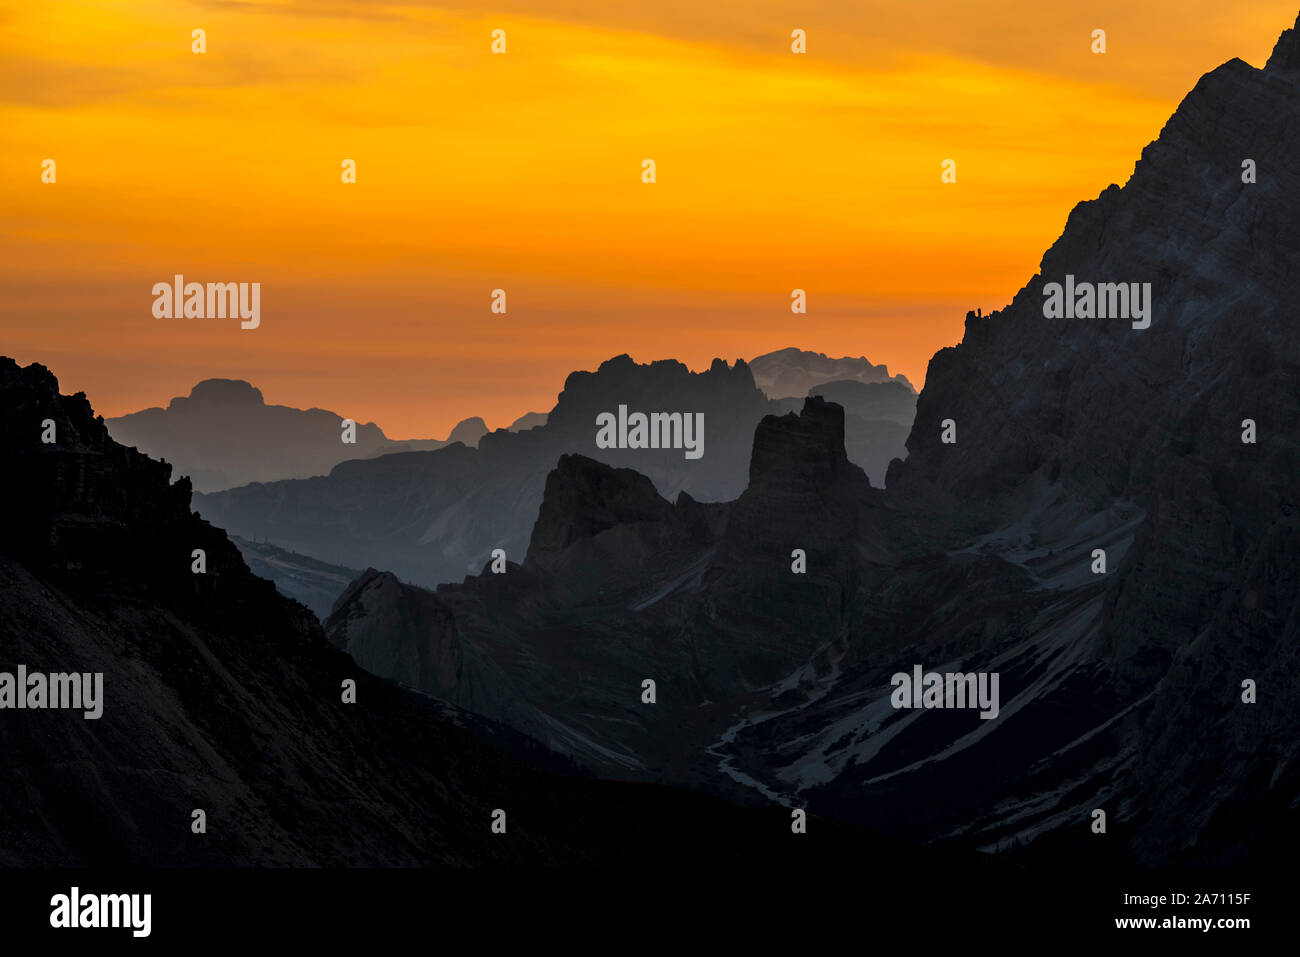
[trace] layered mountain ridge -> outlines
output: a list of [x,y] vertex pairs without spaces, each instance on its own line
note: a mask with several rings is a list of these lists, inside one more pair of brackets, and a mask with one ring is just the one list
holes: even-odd
[[[40,794],[41,813],[19,810],[6,836],[14,860],[500,861],[507,853],[481,828],[458,829],[505,793],[540,795],[515,860],[589,861],[593,838],[614,857],[675,840],[673,828],[640,832],[591,795],[620,785],[539,776],[481,745],[493,733],[527,759],[534,740],[597,775],[681,785],[765,807],[795,806],[928,844],[994,851],[1033,862],[1212,866],[1289,863],[1298,846],[1300,557],[1300,340],[1293,309],[1300,291],[1300,20],[1260,71],[1235,59],[1203,77],[1142,156],[1129,181],[1077,206],[1033,277],[1002,311],[968,316],[962,343],[933,357],[906,447],[879,489],[851,459],[845,399],[899,382],[817,382],[795,410],[762,394],[746,364],[718,362],[705,373],[618,356],[595,373],[574,373],[546,425],[464,446],[338,464],[328,478],[253,487],[199,500],[311,555],[369,568],[348,586],[324,623],[250,574],[226,536],[190,511],[188,482],[168,485],[170,468],[112,443],[82,397],[61,397],[46,370],[0,362],[5,473],[19,478],[5,517],[3,638],[20,660],[55,659],[109,671],[115,700],[145,704],[66,729],[66,715],[32,712],[4,725],[9,807]],[[705,444],[726,454],[700,465],[671,450],[591,448],[594,415],[644,403],[729,424]],[[999,677],[992,709],[896,707],[893,678],[917,669]],[[1050,283],[1150,283],[1149,315],[1060,319],[1043,309]],[[195,852],[183,824],[198,799],[222,808],[235,836]],[[353,674],[369,710],[342,711],[337,685]],[[470,574],[428,592],[400,579],[431,581],[455,566]],[[685,797],[669,790],[642,808],[646,820]],[[207,553],[206,574],[189,571],[194,547]],[[51,446],[38,439],[48,417],[60,438]],[[446,703],[367,677],[357,666]],[[603,827],[576,838],[572,818]]]
[[[705,845],[728,860],[814,868],[882,852],[917,860],[905,845],[827,821],[813,822],[807,840],[792,842],[786,808],[758,813],[680,791],[593,781],[507,726],[376,679],[327,642],[314,615],[251,573],[225,534],[191,512],[187,480],[169,484],[171,467],[114,442],[82,394],[63,396],[49,370],[0,357],[0,466],[9,482],[0,509],[0,640],[5,670],[102,673],[102,715],[87,721],[80,710],[7,706],[0,721],[1,862],[11,866],[423,866],[618,865],[657,869],[679,865]],[[506,833],[491,829],[498,809],[506,814]],[[204,811],[206,830],[194,831],[195,810]]]
[[[1300,481],[1300,341],[1292,305],[1300,299],[1300,42],[1286,31],[1263,71],[1234,60],[1204,76],[1142,156],[1128,182],[1076,207],[1033,278],[1002,311],[968,317],[962,342],[932,358],[905,457],[890,465],[885,492],[871,487],[845,456],[843,417],[817,396],[796,415],[763,417],[755,431],[745,491],[702,512],[692,497],[655,501],[645,482],[602,463],[565,461],[551,474],[535,531],[538,560],[436,591],[459,637],[518,678],[511,692],[564,729],[547,741],[602,774],[639,775],[766,802],[787,801],[913,837],[1043,859],[1200,866],[1283,860],[1296,843],[1300,689],[1294,663],[1300,607],[1294,564]],[[997,714],[892,707],[892,675],[923,669],[999,674]],[[1150,283],[1150,317],[1047,318],[1047,284]],[[645,707],[628,694],[646,677],[657,680],[658,703]],[[1106,835],[1091,830],[1097,809],[1109,815]]]
[[[336,565],[381,567],[414,584],[432,586],[478,572],[496,547],[505,550],[511,562],[522,560],[545,488],[546,476],[564,454],[577,454],[642,472],[669,499],[684,491],[697,501],[734,500],[745,488],[753,429],[766,414],[787,409],[796,400],[769,400],[756,386],[746,363],[717,361],[699,374],[673,359],[641,364],[624,355],[603,362],[595,372],[572,372],[544,424],[517,432],[498,430],[482,437],[476,450],[455,446],[433,452],[415,452],[340,463],[327,477],[253,485],[195,498],[204,516],[243,538],[256,539]],[[882,482],[888,461],[905,451],[903,443],[916,398],[897,382],[863,383],[829,383],[849,411],[852,454]],[[688,459],[685,448],[601,448],[597,443],[597,417],[620,411],[703,416],[701,457]]]

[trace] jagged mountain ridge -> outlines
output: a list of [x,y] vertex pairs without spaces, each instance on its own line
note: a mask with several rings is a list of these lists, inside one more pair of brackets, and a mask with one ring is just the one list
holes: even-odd
[[[884,822],[911,837],[1059,859],[1207,865],[1284,858],[1296,842],[1298,699],[1295,659],[1300,592],[1295,586],[1300,397],[1300,346],[1293,317],[1300,281],[1300,49],[1299,28],[1285,32],[1263,71],[1234,60],[1202,78],[1144,154],[1129,182],[1077,207],[1036,275],[1003,311],[968,318],[962,343],[933,357],[908,443],[909,457],[892,465],[884,494],[842,473],[843,439],[815,406],[787,425],[765,418],[756,436],[749,487],[737,502],[713,504],[691,538],[680,526],[691,500],[618,508],[637,483],[590,466],[557,470],[554,502],[595,535],[571,540],[548,531],[548,566],[438,589],[462,640],[573,688],[565,697],[522,683],[513,692],[578,729],[590,744],[555,743],[606,773],[633,773],[810,806],[850,820]],[[999,671],[1003,683],[999,717],[986,723],[970,712],[897,711],[889,705],[890,675],[918,664],[932,670]],[[1045,319],[1043,285],[1072,275],[1090,282],[1152,282],[1151,326],[1135,330],[1130,319]],[[625,696],[638,674],[660,675],[660,704],[650,713]],[[1111,840],[1090,832],[1093,808],[1108,810]],[[1271,690],[1254,705],[1240,700],[1245,678]],[[791,574],[791,548],[808,550],[808,577]],[[1242,183],[1242,158],[1257,161],[1259,182]],[[1259,426],[1255,445],[1241,442],[1245,418]],[[596,523],[576,512],[583,508],[623,518]],[[1093,574],[1096,548],[1106,550],[1107,572]],[[955,422],[957,443],[942,442],[947,418]]]
[[[572,372],[544,425],[517,432],[498,430],[480,439],[477,450],[454,447],[431,453],[414,453],[341,463],[326,478],[253,485],[195,499],[204,516],[240,536],[259,539],[334,564],[382,568],[414,584],[431,586],[479,572],[494,548],[503,548],[513,562],[522,559],[543,495],[546,477],[561,456],[572,452],[645,473],[665,497],[685,491],[698,501],[734,499],[744,490],[753,430],[763,416],[784,407],[759,392],[745,363],[715,360],[709,369],[697,374],[672,359],[640,365],[624,354],[602,363],[595,372]],[[601,449],[596,446],[596,416],[616,412],[621,404],[630,410],[701,413],[704,417],[703,456],[692,461],[681,449]],[[852,392],[844,400],[854,411],[852,449],[881,481],[888,461],[902,452],[908,404],[892,385]]]

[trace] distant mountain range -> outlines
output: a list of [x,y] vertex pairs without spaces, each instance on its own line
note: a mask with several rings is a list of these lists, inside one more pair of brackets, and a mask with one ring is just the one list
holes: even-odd
[[[242,538],[260,540],[339,566],[367,565],[390,571],[409,582],[431,586],[479,572],[495,548],[503,548],[511,561],[521,560],[541,501],[546,476],[562,455],[573,453],[642,472],[666,497],[685,492],[695,499],[712,502],[736,497],[745,487],[754,430],[764,415],[798,406],[801,400],[767,398],[757,387],[746,363],[717,361],[700,374],[671,359],[640,365],[624,354],[604,362],[595,372],[572,372],[544,424],[520,432],[496,431],[481,438],[477,449],[455,446],[431,452],[413,452],[339,464],[324,478],[257,484],[195,497],[202,515]],[[851,457],[880,483],[891,460],[903,453],[917,397],[896,380],[870,384],[848,381],[816,386],[836,396],[845,406]],[[704,450],[700,459],[687,458],[682,449],[604,449],[597,446],[597,417],[620,409],[703,414]]]
[[473,447],[488,430],[481,417],[468,418],[457,425],[447,440],[390,441],[375,423],[356,423],[355,443],[343,443],[342,415],[316,408],[304,410],[265,403],[262,392],[246,381],[210,378],[197,384],[188,397],[174,397],[165,409],[155,407],[105,421],[115,440],[173,464],[178,476],[187,475],[198,491],[217,491],[251,482],[323,475],[341,461],[403,451],[436,449],[457,442]]
[[[210,379],[199,382],[187,397],[174,397],[165,409],[156,407],[105,420],[115,439],[173,465],[178,476],[188,476],[196,492],[210,493],[248,484],[325,475],[340,462],[408,451],[433,451],[458,442],[473,449],[489,430],[481,417],[474,416],[460,421],[446,439],[390,440],[375,423],[356,424],[354,444],[342,442],[342,415],[318,408],[304,410],[265,403],[261,390],[244,380]],[[881,483],[889,460],[899,454],[914,412],[915,392],[903,376],[890,377],[884,366],[875,366],[863,358],[827,359],[824,355],[788,348],[756,358],[755,380],[770,398],[801,398],[814,389],[837,380],[876,383],[896,382],[905,388],[907,397],[879,415],[867,393],[848,406],[864,422],[855,431],[849,448]],[[545,426],[549,414],[531,411],[517,418],[506,430],[514,432]],[[885,421],[902,426],[902,430],[886,427]]]
[[770,398],[801,398],[814,392],[816,387],[830,382],[849,381],[864,383],[881,383],[894,382],[904,386],[912,395],[916,394],[910,382],[901,374],[891,376],[885,364],[875,365],[864,357],[851,357],[831,358],[823,354],[790,347],[750,359],[749,366],[757,386]]

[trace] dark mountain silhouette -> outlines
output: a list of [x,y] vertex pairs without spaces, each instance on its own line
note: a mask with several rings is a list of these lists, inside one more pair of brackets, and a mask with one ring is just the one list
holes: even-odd
[[[641,476],[581,457],[564,458],[551,474],[524,563],[437,588],[438,613],[422,634],[451,635],[512,677],[509,700],[543,713],[555,732],[547,741],[598,772],[677,782],[755,800],[800,802],[844,820],[883,822],[915,840],[1011,851],[1030,859],[1201,866],[1288,861],[1299,844],[1294,809],[1300,801],[1300,676],[1294,666],[1300,620],[1300,432],[1300,341],[1292,306],[1300,297],[1300,24],[1283,34],[1265,70],[1235,60],[1204,76],[1142,156],[1129,182],[1076,207],[1036,274],[1003,311],[968,317],[962,343],[933,357],[908,442],[909,457],[890,466],[887,490],[873,489],[844,452],[845,419],[835,404],[810,396],[799,415],[766,416],[755,431],[746,490],[734,501],[706,505],[682,494],[671,505]],[[999,673],[999,714],[983,721],[974,710],[895,710],[890,701],[892,674],[931,670]],[[1130,319],[1046,319],[1044,286],[1070,275],[1089,282],[1151,282],[1151,326],[1138,330]],[[342,600],[331,617],[331,636],[360,652],[367,616]],[[651,708],[626,695],[646,677],[657,680],[658,702]],[[1245,158],[1257,163],[1259,182],[1241,181]],[[1109,816],[1105,835],[1091,831],[1096,809]],[[806,553],[807,574],[793,573],[794,549]]]
[[831,382],[848,380],[866,383],[897,382],[915,395],[915,390],[902,374],[891,376],[885,364],[875,365],[864,357],[830,358],[824,354],[789,347],[751,359],[749,363],[757,386],[770,398],[801,398],[812,393],[817,386]]
[[205,493],[245,484],[324,474],[341,461],[394,452],[437,449],[457,441],[473,447],[487,430],[481,418],[467,419],[458,425],[447,440],[390,441],[375,423],[356,423],[355,443],[343,443],[342,415],[316,408],[305,410],[265,404],[261,391],[243,380],[211,379],[198,383],[187,397],[174,397],[165,409],[155,407],[105,421],[116,440],[172,464],[178,476],[189,476],[194,488]]
[[[519,432],[498,430],[482,438],[476,450],[456,446],[430,453],[410,453],[339,464],[326,478],[258,484],[195,498],[203,516],[243,537],[255,537],[332,564],[365,564],[391,571],[404,580],[427,586],[477,573],[498,546],[515,562],[522,558],[542,497],[546,476],[562,455],[575,453],[644,473],[661,493],[672,498],[684,490],[697,501],[736,498],[745,487],[753,429],[763,416],[784,406],[762,396],[743,360],[731,366],[719,359],[699,374],[672,359],[643,365],[621,355],[602,364],[597,371],[572,373],[544,425]],[[705,416],[703,456],[692,461],[681,449],[598,449],[595,444],[597,415],[616,412],[621,404],[632,411],[699,412]],[[905,430],[897,423],[906,410],[895,385],[881,386],[880,391],[862,390],[846,400],[854,411],[853,448],[881,483],[889,460],[904,453]]]
[[[0,466],[7,481],[0,535],[0,643],[6,668],[23,663],[34,671],[103,673],[103,716],[86,721],[79,710],[5,710],[0,726],[0,863],[8,866],[489,865],[619,865],[662,869],[697,860],[813,868],[845,866],[885,853],[916,876],[933,867],[979,867],[974,860],[939,858],[828,820],[810,824],[807,836],[791,842],[789,811],[778,806],[756,812],[683,791],[594,781],[548,769],[568,766],[516,731],[371,676],[327,642],[314,615],[250,572],[225,534],[190,511],[188,480],[169,484],[171,467],[114,442],[82,394],[62,396],[49,370],[0,357]],[[497,807],[507,812],[507,834],[493,834],[489,827]],[[195,808],[206,811],[207,833],[190,831]],[[340,688],[348,679],[356,681],[356,703],[343,703]],[[193,550],[206,552],[206,574],[192,572]]]

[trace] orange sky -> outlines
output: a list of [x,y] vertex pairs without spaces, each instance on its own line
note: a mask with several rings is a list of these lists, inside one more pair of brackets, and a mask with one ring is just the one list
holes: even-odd
[[[1236,55],[1260,67],[1281,30],[1295,22],[1296,0],[1059,3],[857,2],[499,0],[495,3],[269,2],[2,2],[0,21],[0,353],[51,366],[65,392],[84,391],[106,417],[165,402],[207,376],[248,378],[274,403],[328,408],[401,437],[443,436],[457,420],[476,413],[498,428],[525,411],[550,409],[567,373],[625,351],[640,361],[675,356],[694,368],[791,345],[886,363],[920,386],[931,353],[960,339],[965,310],[1000,308],[1031,275],[1075,203],[1129,177],[1136,159],[1198,76]],[[151,286],[180,272],[193,281],[261,281],[261,328],[245,331],[231,320],[155,319]],[[808,290],[808,316],[790,314],[790,291]],[[807,30],[808,54],[790,53],[791,29]],[[491,289],[506,289],[508,314],[490,313]],[[1089,52],[1092,29],[1107,30],[1107,54]],[[940,163],[956,159],[958,183],[940,183]],[[507,54],[490,53],[492,29],[506,30]],[[357,184],[340,182],[344,158],[357,161]],[[192,29],[207,31],[207,53],[191,53]],[[642,159],[656,160],[657,183],[641,183]],[[57,161],[57,183],[41,183],[43,159]]]

